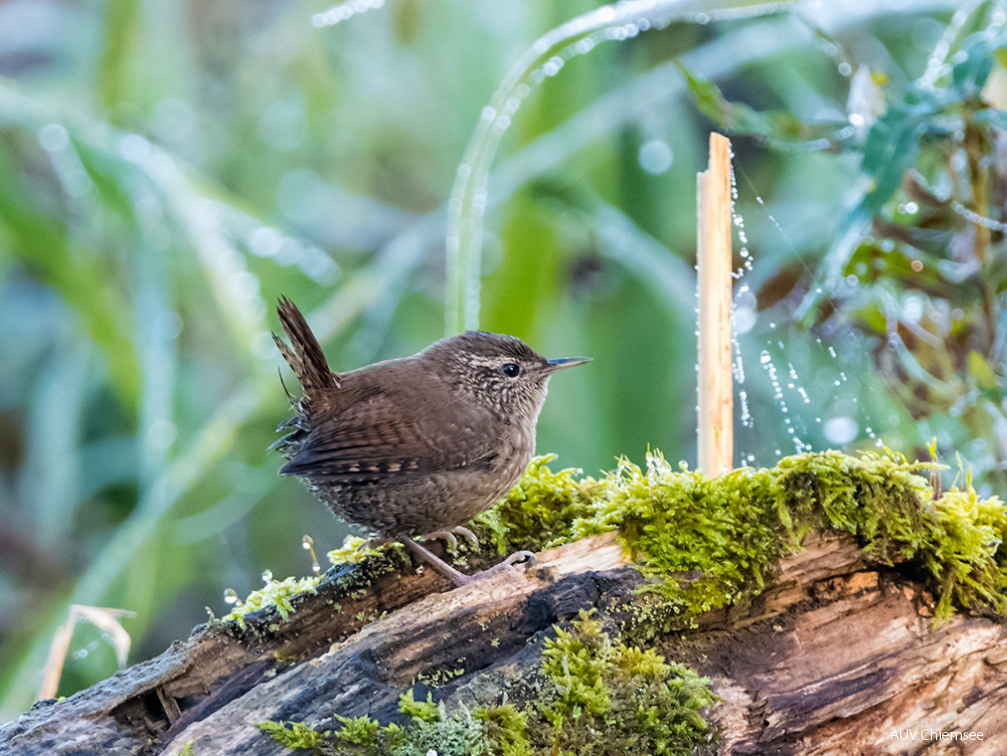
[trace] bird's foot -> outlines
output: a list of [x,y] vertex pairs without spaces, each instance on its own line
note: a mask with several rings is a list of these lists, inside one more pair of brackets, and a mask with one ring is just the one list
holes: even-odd
[[529,551],[519,551],[512,554],[500,563],[486,570],[481,571],[471,576],[463,574],[411,538],[405,536],[398,539],[419,561],[424,562],[435,570],[451,580],[457,586],[466,585],[474,581],[494,575],[507,570],[517,572],[513,566],[515,562],[534,559],[534,554]]
[[422,541],[427,542],[434,540],[444,540],[449,551],[453,552],[457,550],[458,542],[456,536],[451,532],[447,530],[437,530],[419,537]]
[[461,536],[467,540],[471,546],[476,547],[479,545],[478,537],[469,529],[463,526],[456,526],[451,530],[455,533]]
[[472,531],[462,526],[457,526],[448,530],[437,530],[420,537],[424,541],[428,541],[437,539],[446,541],[448,545],[449,550],[453,552],[457,550],[458,542],[456,534],[461,536],[467,540],[471,546],[478,546],[478,539]]
[[476,573],[468,577],[469,582],[495,575],[507,571],[517,573],[514,564],[518,562],[523,562],[532,563],[535,559],[535,554],[530,551],[521,550],[513,553],[499,563],[485,570]]

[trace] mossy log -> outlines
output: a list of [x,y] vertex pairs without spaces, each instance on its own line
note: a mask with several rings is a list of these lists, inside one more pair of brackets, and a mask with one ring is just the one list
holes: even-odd
[[[375,575],[365,564],[332,569],[313,594],[298,595],[286,620],[271,606],[246,616],[244,629],[234,622],[206,624],[153,660],[140,663],[64,700],[42,702],[13,723],[0,727],[0,754],[176,754],[278,754],[287,750],[255,726],[266,720],[302,722],[318,729],[332,728],[335,716],[369,716],[381,722],[399,719],[399,695],[414,688],[422,699],[429,688],[448,707],[496,704],[503,686],[534,674],[540,665],[542,641],[583,609],[594,609],[596,618],[639,630],[646,621],[647,594],[637,591],[644,579],[629,563],[614,535],[608,532],[540,553],[538,562],[449,592],[439,576],[403,568]],[[694,628],[658,634],[648,643],[664,656],[689,665],[710,678],[719,700],[706,714],[720,732],[708,750],[726,754],[844,754],[933,753],[1002,754],[1007,748],[1007,627],[987,618],[954,616],[935,626],[933,599],[909,570],[868,563],[851,535],[809,534],[802,550],[781,560],[776,582],[754,598],[697,616]],[[938,733],[972,733],[972,740],[934,739]]]

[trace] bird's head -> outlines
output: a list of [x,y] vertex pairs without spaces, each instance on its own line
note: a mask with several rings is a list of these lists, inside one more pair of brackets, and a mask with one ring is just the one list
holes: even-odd
[[422,354],[423,359],[430,362],[455,389],[474,395],[501,415],[524,413],[536,420],[545,399],[549,379],[556,371],[589,361],[587,357],[545,359],[517,337],[480,331],[468,331],[459,335],[440,340],[429,346]]

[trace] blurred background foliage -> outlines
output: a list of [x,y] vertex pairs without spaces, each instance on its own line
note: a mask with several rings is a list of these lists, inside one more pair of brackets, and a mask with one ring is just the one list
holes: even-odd
[[[310,571],[300,536],[309,532],[323,550],[339,545],[347,531],[293,481],[277,477],[278,459],[266,451],[288,409],[277,375],[272,304],[284,293],[306,310],[337,370],[413,352],[444,334],[448,202],[458,166],[494,90],[538,37],[599,5],[585,0],[390,0],[344,20],[320,2],[270,0],[3,0],[0,8],[0,720],[31,704],[51,636],[72,602],[129,609],[134,661],[158,653],[223,604],[225,586],[247,594],[267,567],[279,576]],[[1007,12],[1004,1],[814,2],[723,15],[701,2],[676,19],[658,2],[552,68],[546,56],[492,158],[481,247],[481,327],[519,335],[548,356],[592,355],[592,366],[557,377],[539,427],[539,448],[591,473],[611,468],[618,454],[640,459],[649,443],[673,459],[694,460],[694,187],[713,128],[733,135],[737,189],[737,287],[739,464],[767,465],[794,450],[881,445],[924,459],[932,437],[943,460],[961,457],[985,492],[1004,492],[1007,440],[1004,206],[1007,201]],[[69,693],[114,671],[114,651],[92,626],[77,629],[59,691]]]

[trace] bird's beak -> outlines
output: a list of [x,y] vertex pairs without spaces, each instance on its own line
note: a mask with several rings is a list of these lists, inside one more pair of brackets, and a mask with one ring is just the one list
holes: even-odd
[[575,357],[573,358],[565,358],[551,359],[547,361],[552,371],[563,369],[592,361],[592,358],[588,357]]

